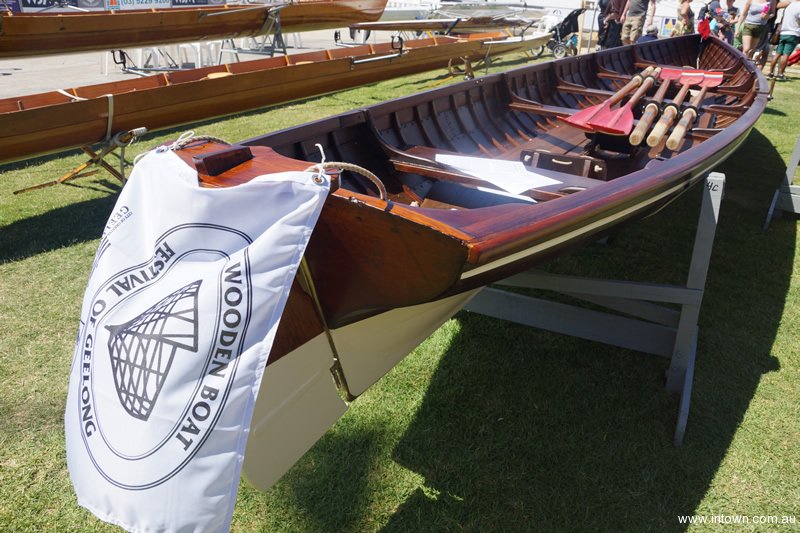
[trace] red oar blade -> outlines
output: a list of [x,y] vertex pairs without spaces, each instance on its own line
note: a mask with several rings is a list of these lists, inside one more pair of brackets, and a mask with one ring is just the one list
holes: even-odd
[[594,130],[589,124],[589,122],[600,113],[610,108],[605,102],[597,105],[591,106],[581,110],[568,117],[557,117],[562,121],[576,128],[589,132],[593,132]]
[[682,69],[672,68],[663,67],[660,73],[660,78],[663,80],[673,80],[678,79],[682,76],[684,71]]
[[609,109],[597,115],[589,121],[589,125],[593,130],[598,131],[612,135],[628,135],[633,128],[634,116],[630,105],[626,104],[619,108],[613,110]]
[[704,81],[705,75],[705,71],[683,71],[679,79],[682,85],[697,85]]
[[[634,126],[634,117],[631,106],[626,104],[617,110],[600,113],[594,118],[588,122],[595,130],[612,135],[629,135]],[[682,78],[685,72],[681,69],[667,68],[662,68],[659,77],[666,82],[677,79]],[[693,76],[688,79],[694,83],[695,79]]]
[[721,84],[724,78],[723,73],[714,73],[708,72],[704,74],[703,82],[700,83],[701,87],[715,87]]

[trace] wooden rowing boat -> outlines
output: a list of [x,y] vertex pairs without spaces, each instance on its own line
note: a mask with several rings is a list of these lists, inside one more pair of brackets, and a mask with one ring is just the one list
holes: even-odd
[[549,36],[543,35],[502,40],[482,39],[473,40],[444,37],[407,41],[402,44],[386,43],[303,53],[183,71],[176,71],[122,81],[4,99],[0,100],[0,163],[99,142],[112,133],[143,127],[151,131],[186,123],[341,90],[390,78],[447,66],[452,58],[481,59],[540,46]]
[[74,11],[54,13],[50,11],[18,13],[0,12],[0,58],[17,57],[118,48],[257,35],[271,30],[269,15],[279,10],[281,27],[284,31],[297,32],[345,27],[352,23],[379,20],[387,0],[295,0],[284,3],[247,4],[149,10],[78,12]]
[[445,32],[449,34],[475,33],[498,29],[528,27],[532,26],[536,20],[502,15],[500,16],[481,16],[457,18],[434,18],[418,20],[397,20],[369,22],[361,22],[349,25],[352,30],[373,31],[418,32]]
[[[349,171],[332,171],[340,186],[329,195],[306,252],[307,270],[295,280],[266,369],[248,443],[244,472],[257,487],[268,488],[347,409],[328,371],[350,399],[359,395],[468,301],[483,286],[523,270],[662,208],[729,156],[745,140],[767,104],[767,81],[736,50],[715,38],[702,44],[696,35],[613,49],[526,67],[395,100],[252,139],[228,148],[213,142],[198,142],[176,153],[188,164],[200,170],[200,182],[209,187],[231,186],[268,172],[305,169],[320,159],[320,145],[328,159],[355,164],[374,172],[382,186]],[[695,83],[691,107],[678,107],[679,116],[697,115],[673,149],[666,142],[681,126],[672,126],[653,144],[632,144],[628,135],[613,136],[575,125],[582,110],[599,110],[588,122],[601,123],[603,114],[616,117],[633,96],[630,86],[643,87],[632,110],[637,120],[658,99],[666,117],[688,93],[680,88]],[[691,77],[654,77],[660,68],[697,65]],[[498,185],[498,179],[521,170],[523,183]]]

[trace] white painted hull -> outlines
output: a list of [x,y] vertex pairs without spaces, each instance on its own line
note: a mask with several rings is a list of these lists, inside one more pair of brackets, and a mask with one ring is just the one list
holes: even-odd
[[[340,396],[330,370],[334,363],[334,355],[326,335],[322,333],[266,368],[254,410],[243,467],[244,477],[259,490],[267,490],[346,412],[348,405]],[[356,397],[378,380],[464,306],[480,289],[429,303],[392,310],[338,329],[330,331],[350,393]]]

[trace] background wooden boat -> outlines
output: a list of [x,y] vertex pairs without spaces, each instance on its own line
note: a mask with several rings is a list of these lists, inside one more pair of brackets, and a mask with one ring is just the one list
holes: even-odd
[[[245,141],[255,158],[217,174],[199,176],[206,186],[228,186],[272,170],[302,169],[319,159],[318,143],[329,159],[359,164],[379,176],[389,194],[383,200],[374,184],[346,171],[341,176],[341,187],[330,195],[307,250],[308,274],[295,281],[271,354],[255,414],[245,462],[245,475],[259,488],[268,488],[347,409],[328,374],[330,368],[349,398],[356,397],[396,364],[413,347],[465,304],[478,288],[535,265],[664,207],[727,157],[744,141],[767,104],[767,84],[762,75],[733,48],[715,39],[702,44],[695,35],[530,66],[385,103]],[[557,119],[604,100],[645,65],[677,65],[691,65],[724,72],[724,83],[708,92],[698,107],[700,116],[689,136],[672,151],[662,144],[632,149],[627,139],[587,134]],[[493,161],[539,161],[537,172],[558,179],[561,183],[529,189],[524,198],[505,195],[459,170],[436,161],[436,153],[481,156]],[[199,143],[177,153],[191,165],[222,147],[213,143]],[[547,154],[575,164],[572,173],[549,169]],[[538,149],[541,157],[525,158]],[[588,157],[589,165],[577,164]]]
[[119,48],[254,35],[268,31],[266,23],[269,9],[280,6],[280,21],[284,31],[297,32],[344,27],[356,22],[377,20],[382,14],[387,0],[297,0],[284,4],[277,3],[230,5],[208,7],[176,8],[160,10],[52,13],[47,11],[36,13],[0,13],[0,58],[16,57]]
[[393,31],[404,32],[413,31],[417,32],[430,31],[449,31],[456,34],[480,32],[508,28],[529,27],[536,21],[524,18],[505,16],[477,16],[475,17],[453,18],[434,18],[419,20],[407,20],[367,22],[361,22],[349,25],[352,30],[377,31]]
[[[141,127],[153,130],[322,94],[412,73],[445,67],[452,58],[480,59],[535,47],[548,39],[546,35],[495,41],[488,39],[469,40],[446,37],[406,41],[401,52],[388,43],[310,52],[184,71],[178,71],[118,82],[88,86],[0,100],[0,162],[17,160],[41,154],[95,143],[104,140],[107,131],[116,132]],[[109,101],[112,97],[113,112],[109,120]]]

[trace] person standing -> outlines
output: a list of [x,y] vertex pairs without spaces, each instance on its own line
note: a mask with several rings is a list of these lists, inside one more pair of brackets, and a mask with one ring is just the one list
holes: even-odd
[[695,32],[695,16],[690,4],[691,4],[691,0],[681,0],[677,12],[677,20],[675,28],[672,32],[672,36],[679,36],[691,34]]
[[597,18],[598,26],[598,49],[602,47],[605,40],[605,36],[606,30],[604,14],[607,11],[610,0],[598,0],[597,4],[598,14]]
[[759,2],[751,0],[747,0],[741,12],[737,25],[736,35],[741,37],[742,43],[742,50],[745,56],[750,58],[753,51],[761,36],[765,29],[770,13],[770,2]]
[[726,12],[724,16],[724,21],[722,32],[726,41],[733,46],[734,40],[734,35],[736,27],[736,21],[739,16],[739,9],[734,6],[735,0],[726,0]]
[[603,48],[612,48],[622,45],[621,36],[622,22],[625,5],[625,0],[610,0],[607,5],[603,14],[605,30],[604,33],[604,40],[600,43]]
[[[788,57],[792,54],[800,39],[800,0],[795,0],[786,5],[780,31],[780,36],[776,50],[776,54],[771,61],[768,78],[772,78],[775,72],[776,65],[778,67],[777,80],[786,81],[785,73]],[[782,7],[783,3],[778,6]]]
[[[656,0],[627,0],[620,23],[622,23],[622,34],[621,36],[623,45],[628,45],[636,42],[642,34],[644,26],[652,26],[656,8]],[[648,13],[648,4],[650,8],[650,13],[645,25],[645,19]]]

